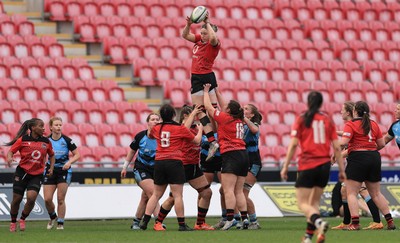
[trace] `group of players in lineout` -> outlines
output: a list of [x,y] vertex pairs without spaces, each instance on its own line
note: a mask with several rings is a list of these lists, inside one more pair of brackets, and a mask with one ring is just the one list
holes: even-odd
[[[185,222],[183,198],[183,183],[188,182],[198,193],[198,214],[194,230],[225,230],[235,227],[242,229],[260,229],[253,203],[248,194],[256,181],[261,168],[261,161],[258,145],[262,116],[253,104],[241,105],[233,99],[226,103],[217,87],[217,83],[212,67],[221,45],[216,34],[218,27],[210,23],[207,15],[199,35],[190,32],[191,21],[189,17],[182,34],[183,38],[194,43],[192,60],[191,91],[193,106],[184,106],[177,121],[175,108],[167,104],[161,106],[158,113],[151,113],[147,119],[147,130],[138,133],[131,144],[121,172],[121,178],[126,176],[128,167],[137,152],[133,170],[135,179],[143,191],[131,229],[136,230],[146,230],[152,214],[156,219],[152,229],[158,231],[166,230],[163,221],[174,205],[180,231],[193,231]],[[311,91],[308,96],[308,109],[296,119],[291,132],[292,137],[281,171],[281,178],[286,181],[289,164],[299,144],[301,149],[298,161],[298,174],[295,186],[298,205],[307,218],[307,230],[301,242],[311,242],[312,235],[317,231],[317,242],[324,242],[328,224],[319,214],[319,203],[322,192],[328,181],[331,164],[338,163],[339,179],[344,182],[342,188],[344,216],[343,223],[332,229],[360,230],[357,196],[361,190],[373,216],[373,222],[366,229],[383,229],[379,211],[384,215],[389,230],[396,229],[386,200],[380,191],[381,161],[379,150],[394,138],[400,147],[400,121],[394,122],[384,137],[377,124],[369,118],[369,105],[362,101],[345,103],[341,112],[346,123],[342,132],[337,131],[331,119],[320,110],[324,97],[317,91]],[[57,229],[63,229],[66,208],[64,200],[71,178],[71,165],[79,159],[79,152],[73,141],[61,132],[62,120],[56,116],[50,120],[50,137],[44,137],[44,122],[36,117],[24,122],[14,139],[5,145],[12,146],[7,155],[7,162],[11,166],[14,154],[19,151],[21,159],[14,175],[10,231],[17,231],[17,214],[25,191],[27,191],[27,200],[18,223],[21,231],[25,230],[25,221],[32,209],[43,180],[45,200],[50,219],[46,229],[51,229],[57,221]],[[210,186],[216,172],[220,183],[222,219],[213,227],[205,222],[212,194]],[[169,184],[170,194],[160,207],[159,201]],[[56,188],[58,201],[57,214],[52,201]],[[395,110],[395,118],[400,120],[400,103]],[[335,151],[333,157],[329,154],[331,145]],[[347,157],[346,172],[343,160]],[[68,157],[71,150],[73,157]],[[338,134],[342,137],[339,142]]]

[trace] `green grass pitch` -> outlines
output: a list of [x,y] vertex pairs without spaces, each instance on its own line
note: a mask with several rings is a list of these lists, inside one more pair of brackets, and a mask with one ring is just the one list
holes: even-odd
[[[171,242],[199,242],[203,243],[210,242],[214,243],[223,242],[280,242],[284,243],[288,242],[300,242],[305,230],[305,218],[301,217],[287,217],[285,218],[260,218],[259,220],[262,230],[241,230],[231,229],[228,231],[207,231],[179,232],[176,219],[174,218],[168,218],[165,222],[167,226],[167,231],[163,232],[156,232],[152,230],[152,221],[149,225],[149,229],[145,231],[134,231],[130,230],[131,220],[107,220],[85,221],[66,221],[65,226],[65,230],[61,231],[56,229],[46,230],[46,221],[27,221],[25,232],[9,233],[9,222],[0,222],[0,242],[16,242],[20,243],[25,242],[36,242],[40,243],[47,242],[153,242],[161,243]],[[398,231],[389,231],[385,230],[373,231],[362,230],[358,231],[340,231],[328,230],[326,242],[394,242],[399,240],[400,235]],[[339,224],[341,220],[337,218],[326,218],[329,222],[331,226]],[[363,226],[368,225],[370,218],[362,218],[361,222]],[[193,226],[195,222],[194,217],[187,219],[188,225]],[[218,218],[208,218],[207,222],[213,224],[217,222]],[[316,236],[312,241],[315,242]]]

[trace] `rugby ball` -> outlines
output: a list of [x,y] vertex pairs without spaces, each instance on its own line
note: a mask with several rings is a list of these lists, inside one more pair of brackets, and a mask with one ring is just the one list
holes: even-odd
[[197,24],[198,23],[202,22],[205,18],[208,12],[206,7],[202,6],[197,6],[192,12],[190,18],[192,22]]

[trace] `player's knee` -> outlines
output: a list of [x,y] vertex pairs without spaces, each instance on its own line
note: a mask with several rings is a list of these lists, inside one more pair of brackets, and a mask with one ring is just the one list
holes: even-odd
[[200,196],[204,198],[211,198],[212,192],[210,188],[210,184],[208,184],[205,186],[197,189],[197,190]]
[[65,204],[65,200],[63,199],[58,199],[57,202],[59,206],[61,206]]

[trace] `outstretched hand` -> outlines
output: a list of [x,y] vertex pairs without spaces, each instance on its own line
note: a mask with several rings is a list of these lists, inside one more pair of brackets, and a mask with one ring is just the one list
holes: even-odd
[[210,22],[209,19],[209,13],[208,10],[205,18],[205,19],[202,21],[206,24]]
[[204,83],[203,88],[204,88],[203,91],[208,93],[211,87],[211,84],[209,83],[205,84]]
[[194,24],[193,23],[190,17],[188,16],[186,16],[186,21],[188,25]]

